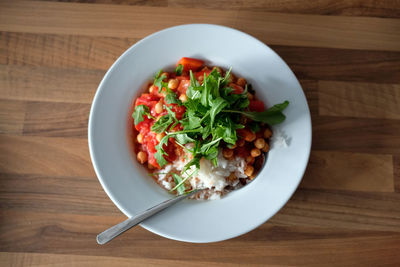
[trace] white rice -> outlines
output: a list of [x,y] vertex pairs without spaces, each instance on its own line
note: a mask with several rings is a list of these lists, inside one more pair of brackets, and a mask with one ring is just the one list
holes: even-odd
[[[188,179],[188,181],[192,187],[192,189],[210,189],[206,195],[205,191],[198,195],[200,199],[204,199],[207,195],[208,199],[219,199],[226,186],[229,185],[235,186],[239,183],[238,179],[229,184],[226,178],[233,172],[237,178],[244,178],[248,177],[244,173],[244,169],[246,165],[244,159],[240,157],[236,157],[232,160],[228,160],[223,157],[222,149],[220,149],[217,160],[217,166],[215,167],[212,162],[203,158],[200,162],[200,168],[197,173]],[[182,171],[184,167],[191,159],[191,155],[188,153],[185,158],[178,159],[172,164],[167,165],[156,173],[158,176],[158,180],[164,188],[170,190],[172,186],[169,182],[165,181],[167,177],[167,173],[171,172],[171,170]],[[185,178],[197,169],[193,166],[181,176]]]

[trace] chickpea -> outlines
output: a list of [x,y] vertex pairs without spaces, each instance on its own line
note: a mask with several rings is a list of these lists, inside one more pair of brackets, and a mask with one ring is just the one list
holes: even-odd
[[237,85],[238,85],[242,87],[244,87],[247,83],[247,81],[243,78],[238,78],[237,83],[236,81]]
[[234,83],[236,79],[236,78],[231,72],[230,75],[228,79],[228,83]]
[[257,148],[253,148],[250,153],[251,153],[251,156],[255,158],[256,157],[260,156],[261,154],[261,150]]
[[265,140],[262,138],[257,138],[254,142],[255,147],[259,149],[263,149],[265,145]]
[[253,94],[252,94],[248,92],[247,91],[247,96],[249,100],[253,100],[254,98]]
[[138,143],[142,144],[143,143],[143,139],[144,139],[142,134],[140,132],[137,136],[137,139]]
[[247,156],[245,160],[247,164],[251,165],[252,164],[255,162],[255,158],[250,155],[248,156]]
[[156,135],[156,139],[159,143],[161,140],[165,135],[165,133],[159,133]]
[[263,152],[268,152],[270,147],[269,148],[269,143],[268,145],[267,141],[262,149]]
[[155,86],[153,85],[152,84],[149,88],[149,92],[151,93],[155,92]]
[[235,149],[237,146],[236,142],[234,145],[231,145],[231,143],[229,148],[231,149]]
[[228,158],[232,158],[234,153],[235,152],[231,149],[224,149],[223,152],[223,156],[228,159]]
[[231,182],[233,182],[238,179],[234,173],[233,171],[226,179],[227,180]]
[[272,134],[271,130],[267,128],[264,132],[264,138],[269,138],[273,135]]
[[186,102],[187,100],[187,95],[186,94],[182,94],[179,96],[179,100],[183,101],[181,102]]
[[163,72],[160,77],[163,76],[167,77],[163,80],[170,78],[169,77],[169,73],[165,72]]
[[246,131],[245,134],[244,138],[245,140],[245,141],[249,142],[253,142],[256,138],[256,134],[250,131]]
[[137,157],[138,161],[142,164],[144,164],[147,160],[147,154],[145,152],[141,151],[139,153],[138,151]]
[[162,101],[159,101],[155,106],[154,108],[156,113],[158,114],[162,112],[163,110],[163,105]]
[[254,167],[250,165],[249,165],[245,168],[244,172],[246,175],[250,177],[253,173],[254,171]]
[[237,141],[237,144],[239,147],[243,147],[245,144],[245,140],[244,139],[240,139]]
[[220,67],[214,66],[213,69],[216,69],[219,74],[222,75],[222,69]]
[[174,90],[178,87],[179,83],[180,82],[176,79],[171,79],[170,81],[169,79],[168,86],[170,89]]

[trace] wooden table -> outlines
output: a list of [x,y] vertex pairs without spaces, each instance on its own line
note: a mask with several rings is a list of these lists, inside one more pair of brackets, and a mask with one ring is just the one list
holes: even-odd
[[[157,265],[205,266],[261,264],[318,266],[331,265],[375,266],[382,265],[400,266],[400,19],[400,1],[357,0],[341,1],[208,0],[204,1],[160,0],[145,1],[133,0],[100,0],[90,4],[49,1],[0,1],[0,266],[112,266]],[[97,233],[125,218],[111,202],[99,184],[90,161],[87,142],[87,124],[90,105],[96,89],[106,70],[124,50],[145,36],[163,28],[184,23],[212,23],[230,26],[253,35],[272,47],[289,65],[300,80],[309,102],[313,123],[313,146],[309,165],[301,185],[289,202],[276,216],[252,232],[231,240],[212,244],[192,244],[168,240],[137,227],[105,246],[97,245],[95,239]]]

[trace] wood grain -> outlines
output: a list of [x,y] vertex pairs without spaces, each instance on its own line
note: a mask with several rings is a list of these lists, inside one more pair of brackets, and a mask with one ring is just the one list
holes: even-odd
[[[138,39],[124,38],[54,34],[40,34],[9,32],[0,32],[0,64],[24,66],[40,66],[62,68],[96,69],[105,70],[129,47],[135,43]],[[272,47],[289,65],[294,71],[298,78],[312,80],[361,81],[367,81],[378,83],[400,83],[400,52],[370,51],[308,47],[299,47],[274,45]]]
[[365,154],[345,152],[327,151],[313,151],[310,156],[309,167],[301,183],[301,187],[306,188],[314,188],[346,190],[377,192],[394,192],[393,165],[392,155]]
[[[7,31],[43,33],[58,33],[97,36],[141,38],[155,31],[171,26],[190,23],[211,23],[234,27],[253,35],[266,43],[283,45],[317,47],[340,48],[368,50],[400,51],[398,44],[400,40],[398,33],[400,29],[400,24],[396,19],[361,17],[344,17],[289,14],[247,11],[227,11],[200,9],[195,10],[180,8],[169,9],[161,7],[125,6],[97,5],[66,3],[34,2],[16,2],[0,3],[0,30]],[[148,17],[158,18],[148,21]],[[342,42],[335,42],[339,37]],[[81,27],[82,23],[86,27]]]
[[26,106],[24,102],[20,101],[15,101],[1,100],[0,98],[0,107],[1,105],[0,114],[0,134],[22,134],[24,123],[25,112]]
[[393,156],[393,160],[394,184],[394,188],[396,192],[400,193],[400,155],[398,154],[394,155]]
[[96,69],[107,70],[111,65],[127,48],[135,43],[138,39],[119,38],[97,37],[70,35],[48,34],[16,33],[12,32],[0,32],[0,60],[0,64],[9,65],[48,66],[46,67],[69,68]]
[[336,116],[341,116],[365,118],[375,118],[400,119],[400,84],[384,84],[362,83],[353,83],[333,81],[318,81],[319,115]]
[[8,173],[29,174],[42,174],[62,176],[87,176],[91,177],[95,176],[89,156],[87,140],[78,138],[59,138],[26,136],[0,135],[0,172]]
[[377,119],[355,118],[343,117],[321,116],[313,116],[313,136],[315,137],[313,140],[313,149],[318,150],[333,150],[368,153],[389,154],[398,154],[400,151],[400,120],[384,119]]
[[63,176],[57,175],[48,176],[29,174],[20,174],[0,173],[0,209],[6,210],[12,208],[12,210],[37,212],[61,213],[91,215],[100,215],[104,214],[124,217],[113,204],[110,199],[106,198],[103,190],[96,177],[92,176],[88,177],[80,176]]
[[271,223],[282,225],[296,225],[322,227],[326,227],[330,229],[341,228],[345,229],[385,231],[394,232],[400,231],[400,217],[398,201],[400,196],[396,193],[391,193],[359,192],[343,190],[299,189],[292,197],[285,207],[276,215],[271,219]]
[[277,46],[273,45],[272,47],[289,65],[295,73],[297,77],[301,79],[318,80],[351,81],[355,81],[381,83],[400,83],[400,53],[396,52],[380,51],[365,51],[359,50],[339,49],[317,48],[303,47]]
[[74,137],[87,138],[87,126],[90,109],[90,104],[70,103],[38,102],[28,102],[26,105],[26,109],[25,122],[23,128],[23,134],[26,135],[46,136],[63,137]]
[[245,10],[250,10],[291,13],[317,14],[326,15],[362,16],[377,17],[392,17],[396,18],[400,17],[400,2],[396,1],[359,0],[337,0],[339,1],[327,0],[306,1],[298,0],[275,1],[271,0],[237,0],[233,1],[225,0],[205,0],[201,1],[187,0],[154,0],[150,1],[134,0],[99,0],[95,1],[91,0],[45,0],[48,1],[69,2],[92,3],[99,3],[131,5],[143,5],[158,6],[181,7],[219,9],[223,9],[228,10],[232,9]]
[[[205,263],[208,266],[222,266],[222,264],[216,263],[195,262],[188,260],[184,261],[180,260],[153,259],[149,258],[133,258],[135,259],[120,257],[115,257],[93,256],[71,255],[50,254],[38,253],[19,253],[8,252],[4,253],[0,253],[0,263],[4,266],[49,266],[66,267],[75,266],[86,267],[109,266],[119,266],[123,267],[134,266],[175,266],[179,265],[190,266],[204,266]],[[238,264],[230,263],[233,266],[241,266]]]
[[98,85],[104,75],[104,71],[91,70],[69,69],[56,69],[56,68],[17,66],[19,67],[0,65],[0,94],[2,99],[17,100],[43,101],[58,102],[87,103],[91,103]]
[[168,0],[168,5],[175,7],[190,7],[224,9],[255,10],[260,11],[280,12],[289,13],[317,14],[326,15],[333,15],[381,17],[400,17],[400,3],[397,1],[383,1],[369,0],[365,1],[361,0],[340,0],[336,1],[328,0],[304,1],[298,0],[276,1],[272,0],[238,0],[234,1],[222,0],[211,0],[201,1],[201,2],[192,0],[188,1],[182,0]]
[[[174,0],[54,0],[36,1],[0,1],[0,266],[266,266],[400,266],[400,63],[400,1],[354,0],[279,1],[243,0],[188,1]],[[187,23],[214,23],[233,27],[255,36],[275,50],[291,68],[300,81],[309,104],[313,127],[313,141],[311,157],[301,185],[284,207],[268,221],[249,233],[227,241],[208,244],[191,244],[165,239],[138,226],[103,247],[95,243],[96,234],[126,218],[104,193],[95,175],[89,156],[87,138],[87,123],[90,105],[97,87],[107,69],[126,49],[147,35],[167,27]]]
[[[4,212],[5,224],[10,226],[5,228],[0,237],[4,240],[0,245],[3,252],[28,252],[39,253],[43,250],[53,254],[108,256],[130,258],[143,258],[165,260],[179,260],[197,262],[225,263],[229,264],[233,263],[254,264],[266,263],[284,265],[318,265],[315,259],[310,257],[309,251],[314,251],[314,257],[325,258],[325,264],[332,264],[337,261],[334,256],[330,261],[326,256],[331,255],[335,256],[342,255],[339,264],[372,263],[384,262],[388,264],[396,264],[399,260],[396,256],[400,235],[396,233],[368,232],[360,230],[350,231],[339,229],[334,230],[326,228],[298,227],[273,226],[266,224],[244,237],[222,243],[200,244],[189,244],[161,238],[141,228],[135,228],[107,246],[100,247],[91,241],[95,233],[107,225],[117,221],[115,217],[97,216],[72,216],[60,215],[55,218],[52,214],[40,213],[34,213]],[[243,253],[242,241],[251,246],[251,253]],[[383,259],[370,251],[378,251],[387,257]],[[80,224],[89,220],[93,222],[85,226]],[[202,251],[202,253],[193,253],[193,250]],[[302,246],[299,246],[299,240],[303,240]],[[17,227],[10,227],[13,223]],[[297,255],[296,259],[290,255]],[[20,246],[15,246],[17,241]]]

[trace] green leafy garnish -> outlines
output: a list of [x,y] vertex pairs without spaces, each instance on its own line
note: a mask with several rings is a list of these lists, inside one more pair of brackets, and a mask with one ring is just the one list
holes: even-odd
[[172,173],[172,176],[176,185],[174,188],[175,191],[176,189],[179,195],[180,195],[184,193],[185,192],[185,188],[183,182],[182,183],[183,179],[183,178],[177,174],[176,173]]
[[135,125],[136,125],[143,121],[143,116],[148,116],[146,117],[154,119],[154,117],[150,115],[149,108],[145,105],[140,105],[136,106],[134,111],[132,115],[132,116],[134,120]]
[[233,110],[225,110],[224,112],[238,113],[242,114],[251,119],[254,121],[268,123],[266,124],[273,125],[278,124],[284,121],[286,117],[282,112],[289,104],[289,101],[284,101],[283,103],[277,104],[270,108],[262,112],[237,111]]
[[165,98],[166,103],[169,104],[175,104],[182,105],[182,102],[179,100],[174,92],[168,92]]
[[[160,92],[163,86],[166,90],[165,102],[169,105],[164,106],[168,113],[157,120],[150,129],[154,132],[166,134],[156,146],[155,158],[161,167],[168,163],[164,157],[168,153],[164,150],[168,143],[169,138],[174,138],[176,143],[192,154],[192,158],[185,166],[180,174],[172,174],[176,185],[171,191],[177,190],[180,195],[185,191],[184,182],[200,168],[200,160],[204,158],[211,161],[216,167],[219,148],[222,142],[229,147],[236,143],[238,138],[236,131],[245,127],[240,121],[241,116],[245,116],[252,120],[249,125],[250,129],[254,132],[260,131],[260,122],[272,125],[285,121],[285,116],[282,111],[289,105],[288,101],[275,105],[269,109],[262,112],[249,111],[248,107],[250,102],[247,95],[248,90],[252,90],[250,86],[246,86],[243,92],[238,94],[229,85],[231,69],[222,76],[215,68],[208,75],[204,74],[203,82],[199,83],[195,77],[194,73],[190,70],[190,83],[186,91],[187,99],[183,104],[177,97],[176,93],[169,88],[167,83],[162,81],[166,78],[160,70],[155,77],[154,85],[158,87]],[[143,115],[150,115],[147,108],[138,106],[134,113],[135,123],[143,120]],[[182,119],[178,120],[170,105],[185,105],[186,111],[183,115]],[[182,75],[183,65],[178,65],[175,71],[176,75]],[[170,131],[179,123],[184,129],[176,132]],[[189,149],[185,144],[194,143],[194,147]],[[190,175],[185,172],[193,170]]]
[[168,83],[162,81],[166,78],[165,74],[161,75],[162,74],[162,70],[161,70],[155,75],[155,79],[153,84],[158,87],[158,90],[160,93],[163,87],[167,87]]
[[182,74],[183,70],[183,66],[184,65],[180,64],[176,67],[175,72],[177,76],[178,74],[178,76]]

